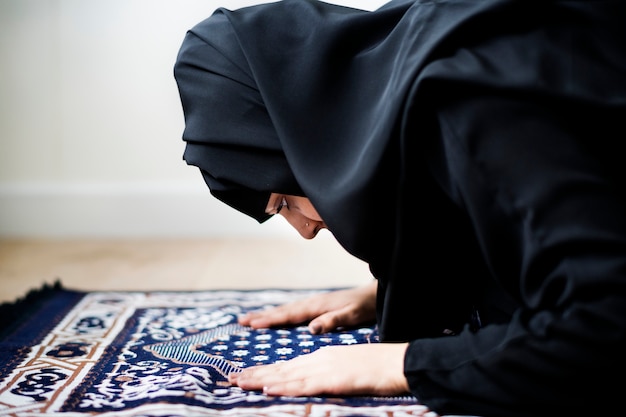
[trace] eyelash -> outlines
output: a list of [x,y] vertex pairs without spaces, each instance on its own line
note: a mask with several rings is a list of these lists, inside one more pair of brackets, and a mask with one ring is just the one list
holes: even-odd
[[289,206],[285,198],[283,197],[281,201],[276,210],[276,214],[280,213],[283,207],[287,207],[288,210],[289,208]]

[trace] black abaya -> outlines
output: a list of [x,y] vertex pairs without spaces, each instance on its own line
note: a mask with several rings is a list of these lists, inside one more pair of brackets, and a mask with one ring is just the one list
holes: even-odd
[[379,283],[377,309],[379,329],[385,341],[410,341],[404,372],[416,397],[439,414],[457,413],[490,416],[532,416],[610,411],[620,403],[612,377],[626,370],[626,179],[619,152],[626,133],[623,124],[626,112],[626,4],[623,0],[593,1],[508,0],[393,1],[372,13],[308,0],[288,0],[230,11],[223,8],[188,32],[174,69],[185,113],[186,162],[199,167],[213,195],[262,222],[268,218],[263,212],[270,191],[308,196],[340,244],[349,252],[367,262]]

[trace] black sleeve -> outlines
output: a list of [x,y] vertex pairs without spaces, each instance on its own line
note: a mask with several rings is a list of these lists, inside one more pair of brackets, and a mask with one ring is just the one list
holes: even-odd
[[509,323],[489,325],[474,333],[468,328],[455,336],[411,341],[405,359],[405,373],[414,394],[424,403],[440,414],[467,414],[487,416],[563,415],[568,412],[597,414],[618,408],[620,377],[626,369],[626,193],[625,171],[620,163],[619,144],[626,136],[622,123],[625,112],[586,101],[565,103],[549,97],[529,94],[483,94],[473,91],[467,97],[445,105],[439,115],[448,178],[470,216],[484,256],[496,280],[520,301],[520,306]]

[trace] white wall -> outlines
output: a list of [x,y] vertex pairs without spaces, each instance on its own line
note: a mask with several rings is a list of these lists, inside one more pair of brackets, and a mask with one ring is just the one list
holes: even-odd
[[[184,147],[182,139],[183,115],[172,70],[177,52],[187,29],[207,17],[218,7],[236,8],[261,2],[246,0],[0,0],[0,237],[40,238],[89,237],[146,237],[291,236],[295,233],[285,222],[271,221],[262,226],[211,197],[199,173],[181,160]],[[342,0],[335,3],[372,10],[385,2],[379,0]]]

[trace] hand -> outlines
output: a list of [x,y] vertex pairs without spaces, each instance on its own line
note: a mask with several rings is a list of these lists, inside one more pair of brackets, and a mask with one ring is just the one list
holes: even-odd
[[267,328],[277,326],[302,324],[309,321],[309,329],[313,334],[317,334],[331,331],[343,326],[355,326],[375,319],[376,310],[376,298],[377,282],[373,281],[365,286],[350,289],[333,291],[319,294],[266,310],[248,313],[239,318],[239,324],[256,328]]
[[262,390],[265,394],[275,396],[306,396],[329,395],[337,396],[350,395],[369,395],[388,396],[405,394],[409,392],[408,384],[403,371],[404,356],[409,343],[376,343],[345,346],[329,346],[320,348],[312,353],[300,356],[290,360],[269,365],[249,367],[239,372],[229,374],[229,382],[247,390]]

